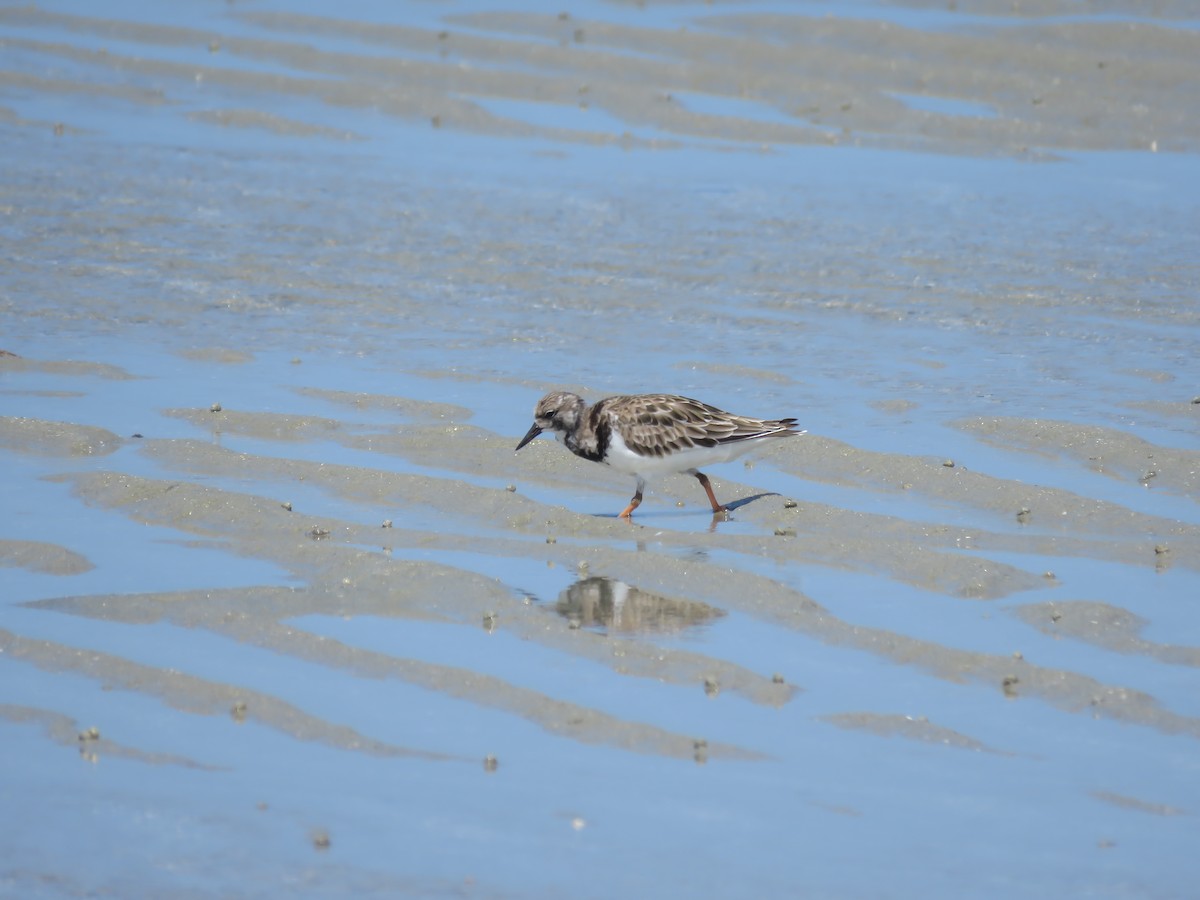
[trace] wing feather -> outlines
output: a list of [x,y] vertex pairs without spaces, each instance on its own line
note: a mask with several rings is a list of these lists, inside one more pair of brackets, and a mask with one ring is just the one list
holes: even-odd
[[609,397],[597,404],[630,449],[641,455],[659,457],[674,452],[694,447],[707,447],[778,435],[783,436],[798,433],[795,418],[767,420],[735,415],[700,401],[676,395],[656,394]]

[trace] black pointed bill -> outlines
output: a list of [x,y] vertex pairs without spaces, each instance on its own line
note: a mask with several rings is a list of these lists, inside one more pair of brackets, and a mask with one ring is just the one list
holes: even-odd
[[518,451],[535,439],[538,435],[542,433],[543,429],[536,424],[534,424],[518,444],[513,452]]

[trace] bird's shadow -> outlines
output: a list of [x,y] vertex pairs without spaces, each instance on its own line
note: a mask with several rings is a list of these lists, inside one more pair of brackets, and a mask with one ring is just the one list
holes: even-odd
[[774,496],[781,496],[776,492],[764,492],[756,494],[725,504],[726,511],[732,511],[764,498]]
[[[714,523],[726,520],[728,514],[765,497],[780,496],[777,492],[764,492],[745,497],[725,504],[725,509],[719,513],[701,509],[697,510],[681,509],[656,511],[652,513],[645,513],[646,517],[663,518],[689,518],[698,517],[710,513]],[[593,513],[596,518],[620,518],[618,513]],[[630,521],[636,523],[640,517],[635,513]]]

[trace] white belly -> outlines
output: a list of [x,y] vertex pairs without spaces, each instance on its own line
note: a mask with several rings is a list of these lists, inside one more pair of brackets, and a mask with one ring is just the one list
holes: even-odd
[[744,454],[768,438],[761,438],[708,447],[695,447],[679,451],[660,457],[643,457],[631,452],[615,429],[610,434],[610,441],[605,461],[611,467],[618,471],[644,479],[649,479],[668,474],[681,473],[732,460]]

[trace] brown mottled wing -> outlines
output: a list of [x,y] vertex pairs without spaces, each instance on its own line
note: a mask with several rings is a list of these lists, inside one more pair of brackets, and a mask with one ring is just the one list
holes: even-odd
[[645,456],[662,456],[668,453],[697,446],[711,446],[775,435],[795,434],[795,419],[763,420],[735,415],[699,401],[677,395],[637,395],[606,398],[598,404],[608,416],[612,427],[618,429],[626,445],[635,452]]

